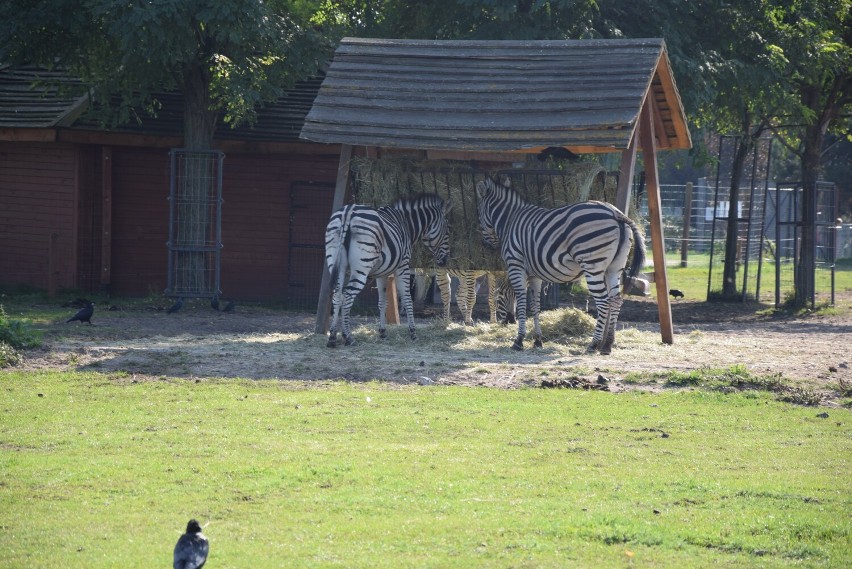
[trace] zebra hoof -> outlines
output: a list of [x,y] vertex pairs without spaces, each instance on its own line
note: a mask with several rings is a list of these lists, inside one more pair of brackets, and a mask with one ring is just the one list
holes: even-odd
[[538,348],[542,348],[543,347],[542,340],[538,338],[537,337],[534,341],[534,347]]
[[598,345],[597,341],[594,341],[588,345],[586,349],[586,353],[591,354],[591,353],[595,353],[598,349]]
[[600,354],[604,355],[608,355],[611,354],[613,344],[610,342],[608,342],[603,344],[600,348]]
[[516,340],[512,345],[512,349],[518,351],[522,351],[523,349],[523,343]]
[[336,340],[332,339],[329,339],[327,342],[327,347],[331,348],[335,348],[337,344],[336,345]]
[[380,329],[379,331],[379,335],[380,339],[386,339],[387,335],[386,333],[386,329]]

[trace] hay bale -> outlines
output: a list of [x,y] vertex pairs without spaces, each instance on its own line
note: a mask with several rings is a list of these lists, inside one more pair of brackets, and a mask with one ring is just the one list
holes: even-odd
[[[536,171],[523,170],[519,171],[505,170],[486,172],[473,169],[469,164],[460,162],[418,160],[406,157],[373,159],[357,157],[352,159],[353,185],[356,202],[376,207],[390,204],[400,198],[419,193],[436,193],[453,206],[450,216],[451,257],[447,268],[461,270],[504,270],[504,265],[497,252],[484,247],[479,227],[475,184],[488,176],[508,178],[514,190],[531,203],[549,208],[588,200],[593,183],[605,171],[598,163],[590,162],[565,164],[562,168]],[[413,251],[412,266],[427,269],[435,269],[434,257],[419,243]]]
[[540,319],[543,337],[549,341],[564,341],[568,339],[577,339],[586,340],[594,333],[595,319],[583,311],[573,308],[565,308],[541,312]]

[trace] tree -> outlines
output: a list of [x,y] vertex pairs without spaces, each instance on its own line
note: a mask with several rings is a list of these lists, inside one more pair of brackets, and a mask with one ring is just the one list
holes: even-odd
[[[26,63],[63,68],[80,79],[90,91],[103,117],[114,123],[128,121],[140,108],[152,114],[158,109],[157,92],[180,90],[184,98],[184,146],[191,149],[211,149],[218,116],[233,124],[252,119],[259,103],[274,99],[296,81],[319,70],[329,47],[320,35],[297,24],[287,13],[288,3],[268,4],[252,0],[218,0],[212,3],[195,0],[164,0],[156,2],[131,2],[116,0],[7,0],[0,5],[0,61],[7,63]],[[111,96],[119,96],[118,105],[111,104]]]
[[803,190],[801,247],[795,286],[795,304],[801,306],[812,300],[815,292],[816,196],[817,181],[822,169],[822,160],[827,135],[833,131],[849,137],[852,124],[852,24],[851,0],[799,0],[793,3],[777,0],[773,3],[770,13],[774,27],[771,39],[773,47],[783,59],[783,77],[796,101],[788,115],[780,116],[776,129],[785,145],[799,156],[801,164],[801,181]]

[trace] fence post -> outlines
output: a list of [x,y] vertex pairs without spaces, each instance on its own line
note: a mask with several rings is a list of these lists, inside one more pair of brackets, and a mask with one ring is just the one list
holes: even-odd
[[681,258],[680,267],[688,267],[688,244],[691,220],[691,214],[693,195],[693,186],[692,182],[687,182],[685,186],[685,192],[683,210],[683,223],[681,247]]

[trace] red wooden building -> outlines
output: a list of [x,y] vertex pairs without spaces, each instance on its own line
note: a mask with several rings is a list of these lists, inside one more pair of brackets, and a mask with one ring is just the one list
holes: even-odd
[[[0,285],[27,285],[55,293],[64,289],[107,290],[114,294],[136,296],[162,293],[167,284],[169,213],[169,150],[182,146],[182,115],[179,95],[163,96],[163,107],[156,118],[140,117],[140,121],[108,130],[85,116],[87,98],[68,98],[55,89],[31,87],[34,80],[47,74],[43,70],[0,68]],[[299,141],[299,132],[319,88],[319,80],[302,82],[275,104],[262,109],[255,125],[232,129],[223,123],[216,132],[216,147],[224,152],[221,273],[221,290],[226,298],[282,301],[294,307],[314,307],[322,269],[325,224],[330,214],[340,151],[339,145]]]

